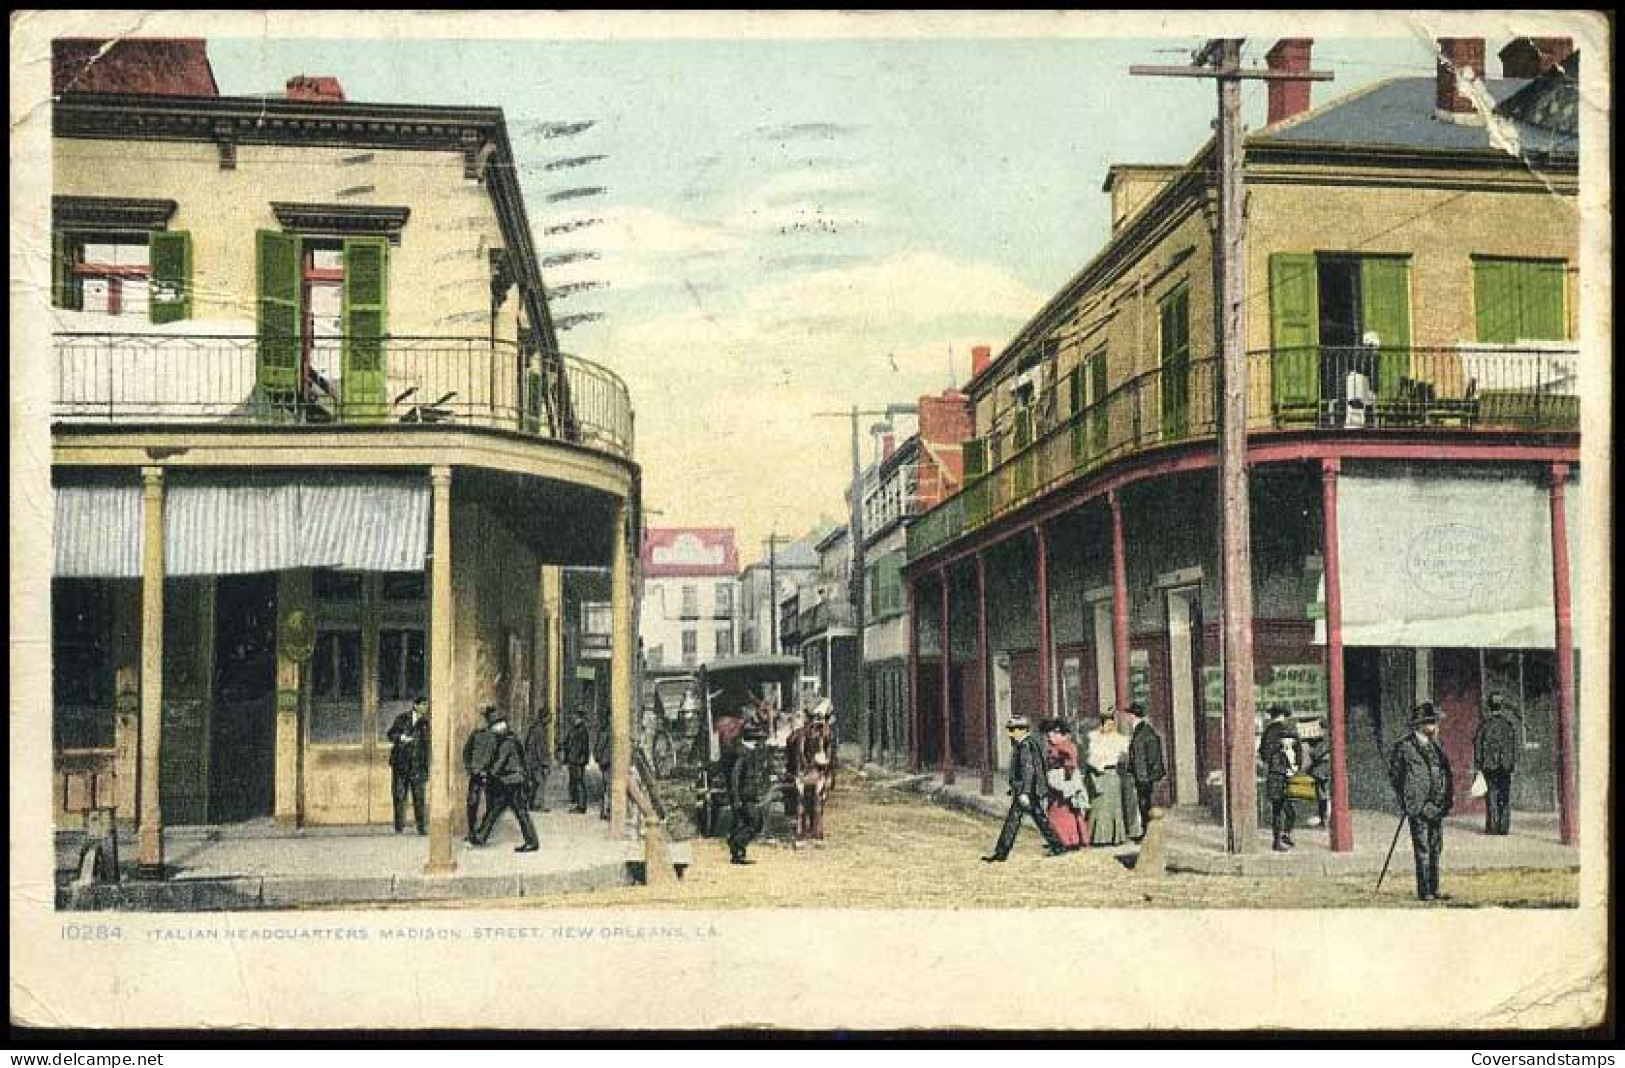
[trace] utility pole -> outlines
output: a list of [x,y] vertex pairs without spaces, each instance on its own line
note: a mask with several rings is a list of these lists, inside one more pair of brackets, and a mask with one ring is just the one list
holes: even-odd
[[774,531],[766,540],[769,564],[770,640],[769,654],[776,655],[780,653],[778,626],[778,613],[779,609],[776,578],[776,547],[780,542],[788,543],[789,539],[779,535]]
[[[1244,312],[1246,288],[1244,248],[1245,224],[1244,150],[1240,108],[1241,80],[1331,80],[1331,72],[1309,71],[1244,70],[1241,66],[1241,38],[1210,39],[1187,67],[1131,66],[1131,75],[1214,79],[1218,86],[1218,121],[1219,222],[1215,255],[1218,261],[1221,353],[1218,387],[1219,500],[1221,521],[1222,651],[1225,703],[1226,850],[1237,855],[1257,849],[1252,579],[1250,555],[1250,519],[1246,463],[1247,379]],[[1333,745],[1341,746],[1344,739],[1334,736]]]
[[[863,489],[859,421],[860,417],[882,417],[888,420],[900,414],[917,414],[919,406],[912,404],[891,404],[880,410],[861,410],[855,405],[847,412],[817,412],[814,417],[849,418],[851,431],[851,465],[849,539],[852,546],[852,574],[848,586],[857,640],[856,705],[863,724],[863,750],[865,762],[872,756],[865,661],[866,596],[865,553],[863,522]],[[833,671],[831,671],[831,694],[833,698]]]

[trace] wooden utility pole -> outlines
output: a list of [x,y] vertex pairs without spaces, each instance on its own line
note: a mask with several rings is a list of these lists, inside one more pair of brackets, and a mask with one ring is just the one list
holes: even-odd
[[1133,75],[1216,79],[1218,92],[1219,223],[1215,255],[1218,260],[1221,347],[1218,416],[1219,484],[1221,527],[1222,641],[1225,705],[1225,761],[1227,850],[1232,853],[1250,853],[1257,849],[1257,811],[1255,769],[1255,717],[1248,478],[1246,469],[1247,371],[1245,348],[1245,196],[1240,98],[1241,80],[1331,80],[1331,72],[1242,69],[1240,38],[1210,39],[1187,67],[1132,66]]
[[778,544],[787,543],[789,539],[772,532],[766,541],[768,549],[769,575],[769,598],[770,646],[767,652],[775,656],[780,653],[778,613],[779,609],[777,594],[776,569],[776,549]]

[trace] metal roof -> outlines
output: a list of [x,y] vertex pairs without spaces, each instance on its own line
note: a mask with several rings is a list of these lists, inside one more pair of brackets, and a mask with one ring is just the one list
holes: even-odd
[[[1500,151],[1484,123],[1460,124],[1435,118],[1436,79],[1432,77],[1406,77],[1384,81],[1282,123],[1262,129],[1255,135],[1258,140],[1328,144],[1387,146],[1435,151]],[[1511,127],[1523,151],[1537,154],[1576,155],[1578,148],[1577,138],[1509,118],[1501,120]],[[1525,79],[1486,79],[1482,84],[1497,106],[1530,83]]]

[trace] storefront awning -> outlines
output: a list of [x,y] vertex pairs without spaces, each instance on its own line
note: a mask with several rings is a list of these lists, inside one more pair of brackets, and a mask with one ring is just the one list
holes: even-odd
[[[252,573],[304,568],[380,571],[415,571],[425,567],[431,492],[425,478],[335,475],[307,481],[253,479],[237,482],[172,480],[165,493],[165,575],[174,576]],[[54,576],[60,578],[136,578],[141,575],[142,533],[142,488],[138,485],[66,486],[55,488]]]
[[[1444,477],[1423,471],[1404,474],[1346,474],[1337,481],[1343,641],[1348,646],[1510,648],[1553,648],[1554,642],[1550,497],[1546,484],[1533,474],[1500,472],[1498,477]],[[1580,528],[1578,478],[1573,477],[1566,495],[1571,575],[1581,574],[1577,532]],[[1573,583],[1576,599],[1584,595],[1580,583]]]

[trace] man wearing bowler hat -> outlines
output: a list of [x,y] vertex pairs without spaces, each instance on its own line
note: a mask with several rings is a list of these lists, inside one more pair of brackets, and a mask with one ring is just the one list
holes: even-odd
[[483,846],[488,840],[496,821],[504,809],[511,810],[518,821],[524,842],[515,852],[535,852],[540,846],[528,811],[531,782],[522,746],[509,727],[506,715],[495,706],[487,706],[482,712],[495,742],[487,774],[487,808],[474,839],[475,846]]
[[1474,761],[1486,784],[1486,835],[1508,835],[1510,830],[1510,799],[1512,780],[1521,746],[1520,730],[1500,693],[1490,694],[1487,708],[1474,741]]
[[1389,775],[1399,803],[1409,823],[1415,863],[1418,899],[1425,901],[1439,900],[1439,866],[1442,849],[1442,825],[1453,804],[1453,783],[1451,765],[1437,738],[1440,715],[1429,701],[1415,706],[1410,719],[1410,732],[1393,746],[1389,761]]
[[1032,818],[1045,842],[1047,855],[1056,856],[1067,852],[1065,846],[1049,821],[1044,809],[1047,786],[1046,756],[1044,743],[1032,734],[1027,717],[1017,714],[1007,720],[1006,729],[1012,748],[1009,773],[1010,806],[993,853],[982,858],[985,863],[1005,862],[1012,850],[1024,815]]

